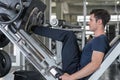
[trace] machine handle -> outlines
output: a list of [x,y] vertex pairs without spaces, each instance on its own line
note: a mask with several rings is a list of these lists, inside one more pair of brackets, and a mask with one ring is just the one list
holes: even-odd
[[50,72],[54,77],[59,79],[60,76],[64,74],[64,71],[61,71],[63,70],[59,68],[54,66],[54,68],[53,66],[50,70]]

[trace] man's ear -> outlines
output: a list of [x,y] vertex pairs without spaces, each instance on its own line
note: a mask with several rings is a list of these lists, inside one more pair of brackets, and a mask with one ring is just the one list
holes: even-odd
[[97,20],[98,24],[102,24],[102,22],[103,24],[102,19],[99,19]]

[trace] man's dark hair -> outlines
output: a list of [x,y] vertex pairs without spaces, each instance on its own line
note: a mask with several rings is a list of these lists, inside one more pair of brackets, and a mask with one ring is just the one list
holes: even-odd
[[110,15],[108,11],[103,9],[93,9],[90,13],[90,14],[94,14],[94,15],[96,19],[97,22],[98,19],[102,19],[103,24],[104,26],[108,23],[110,19]]

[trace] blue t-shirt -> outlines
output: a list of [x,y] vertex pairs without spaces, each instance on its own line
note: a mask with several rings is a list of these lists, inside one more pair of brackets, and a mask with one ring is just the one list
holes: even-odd
[[80,69],[81,69],[85,66],[90,62],[91,62],[92,53],[95,49],[95,51],[99,51],[104,53],[108,53],[107,52],[109,49],[110,48],[109,43],[107,37],[108,36],[103,35],[99,35],[101,36],[96,37],[87,43],[83,49],[80,61]]

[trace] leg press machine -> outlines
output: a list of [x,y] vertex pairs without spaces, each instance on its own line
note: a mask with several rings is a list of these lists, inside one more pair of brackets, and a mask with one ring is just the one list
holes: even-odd
[[[3,6],[8,4],[2,4],[0,3],[0,8],[1,6],[9,9],[6,9],[6,11],[9,11],[5,14],[9,13],[10,16],[12,13],[12,16],[15,15],[17,16],[17,18],[15,17],[16,18],[10,21],[4,22],[0,22],[0,32],[1,30],[3,34],[6,35],[7,38],[15,45],[19,48],[21,52],[32,64],[42,75],[46,80],[57,80],[57,76],[58,77],[63,74],[62,73],[59,69],[61,66],[57,63],[55,59],[56,59],[57,55],[53,54],[41,41],[37,42],[33,37],[26,33],[23,29],[19,29],[18,27],[22,20],[23,19],[16,19],[19,18],[20,17],[15,14],[14,15],[14,11],[12,12],[11,9],[15,6],[18,11],[20,7],[21,6],[18,6],[12,5],[12,8],[8,6]],[[94,72],[88,80],[98,80],[100,77],[105,71],[113,62],[119,55],[120,53],[119,49],[120,47],[120,36],[116,36],[118,37],[114,40],[114,46],[113,44],[112,47],[107,54],[100,67],[96,72]],[[9,25],[12,21],[14,22],[14,20],[16,25],[17,23],[16,29],[14,26],[13,28],[15,29],[10,30],[8,29]],[[22,4],[22,5],[27,6],[28,6],[32,3],[31,1],[32,0],[23,0],[27,2],[23,2],[20,0]],[[9,3],[13,2],[14,0],[8,0]],[[3,2],[5,1],[1,0],[0,1],[0,2],[5,3]],[[34,2],[39,0],[33,0]],[[15,3],[16,1],[20,2],[17,0],[15,0]],[[0,9],[0,13],[2,12]],[[35,7],[34,3],[33,6]],[[12,31],[16,30],[15,31],[15,32]],[[5,10],[4,8],[3,11]],[[117,38],[117,41],[115,41],[116,40]],[[29,2],[30,2],[31,2],[30,4]],[[25,4],[27,5],[24,5]],[[29,9],[28,10],[29,12]],[[19,12],[18,13],[19,15]]]

